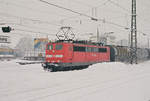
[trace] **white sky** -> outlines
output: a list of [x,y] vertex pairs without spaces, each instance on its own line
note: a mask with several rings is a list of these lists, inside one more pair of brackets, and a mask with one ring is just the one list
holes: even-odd
[[[49,5],[43,3],[38,0],[0,0],[0,23],[7,23],[15,29],[18,29],[32,31],[34,32],[26,32],[16,30],[12,31],[12,42],[17,41],[16,39],[18,39],[23,36],[29,36],[27,35],[38,36],[42,36],[46,37],[45,33],[56,34],[58,31],[58,27],[59,29],[62,24],[62,19],[67,19],[63,21],[63,25],[68,26],[70,26],[74,28],[74,33],[76,34],[76,38],[80,38],[81,39],[85,38],[88,39],[89,35],[82,35],[85,33],[94,33],[95,36],[96,34],[96,29],[99,24],[100,34],[107,32],[111,32],[113,31],[118,40],[124,39],[128,39],[128,37],[129,31],[126,31],[122,28],[112,25],[110,25],[106,23],[91,21],[90,18],[84,17],[56,7]],[[130,13],[131,9],[131,0],[110,0],[116,3],[116,5],[109,1],[107,0],[44,0],[51,3],[59,5],[73,10],[79,12],[92,16],[92,8],[95,7],[97,8],[97,17],[99,18],[106,19],[106,21],[110,21],[121,25],[130,27],[130,23],[131,15]],[[137,16],[138,14],[137,21],[137,29],[147,34],[148,37],[149,34],[150,19],[150,14],[149,10],[150,2],[149,0],[137,0]],[[138,41],[140,46],[144,39],[144,44],[148,43],[147,42],[147,37],[140,34],[138,34]],[[54,39],[57,37],[50,35],[49,36],[50,38]],[[43,32],[42,34],[36,33],[32,33],[35,32]],[[15,24],[9,24],[12,23],[17,23],[17,25]],[[39,21],[34,21],[36,20],[41,20]],[[79,22],[81,21],[82,23]]]

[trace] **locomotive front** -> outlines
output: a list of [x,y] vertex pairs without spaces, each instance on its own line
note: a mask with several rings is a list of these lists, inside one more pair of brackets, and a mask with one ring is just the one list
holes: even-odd
[[45,63],[44,63],[41,65],[45,68],[43,69],[46,69],[54,71],[57,69],[62,69],[60,68],[64,67],[70,63],[72,58],[72,45],[68,43],[62,43],[64,42],[57,43],[57,42],[55,43],[48,43],[46,47]]

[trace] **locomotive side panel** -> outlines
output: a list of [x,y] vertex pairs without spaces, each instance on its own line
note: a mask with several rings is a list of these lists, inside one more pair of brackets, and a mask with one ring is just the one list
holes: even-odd
[[100,56],[99,62],[106,62],[110,61],[110,47],[99,47],[99,58]]
[[86,62],[92,62],[90,63],[97,62],[99,60],[98,49],[95,45],[95,47],[91,46],[87,46],[86,49]]
[[82,63],[86,61],[86,47],[84,46],[74,45],[73,48],[73,57],[72,62],[75,63]]

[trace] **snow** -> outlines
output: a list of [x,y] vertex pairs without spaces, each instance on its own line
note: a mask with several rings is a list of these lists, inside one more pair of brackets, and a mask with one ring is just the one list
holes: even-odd
[[126,64],[118,62],[110,63],[101,63],[93,65],[86,69],[80,70],[69,71],[49,72],[44,71],[40,64],[21,65],[17,64],[18,60],[11,61],[1,61],[0,64],[0,101],[150,101],[150,71],[149,64],[150,66],[150,61],[149,61],[135,65]]

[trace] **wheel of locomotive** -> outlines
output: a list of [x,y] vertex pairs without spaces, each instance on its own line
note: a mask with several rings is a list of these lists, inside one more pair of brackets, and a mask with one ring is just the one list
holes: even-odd
[[89,67],[89,65],[87,65],[83,67],[85,68],[85,69]]
[[46,69],[50,72],[53,72],[53,69],[51,68]]
[[70,70],[70,67],[67,67],[66,69],[67,71]]
[[47,70],[47,68],[46,64],[43,64],[42,62],[42,66],[44,70]]
[[68,67],[64,67],[64,69],[62,70],[67,71],[68,69]]
[[75,70],[76,66],[73,66],[69,69],[74,70]]
[[51,66],[48,66],[47,70],[50,72],[55,72],[56,70],[57,69]]
[[49,68],[43,67],[43,68],[46,72],[48,69]]
[[44,66],[43,69],[46,71],[48,71],[48,66]]

